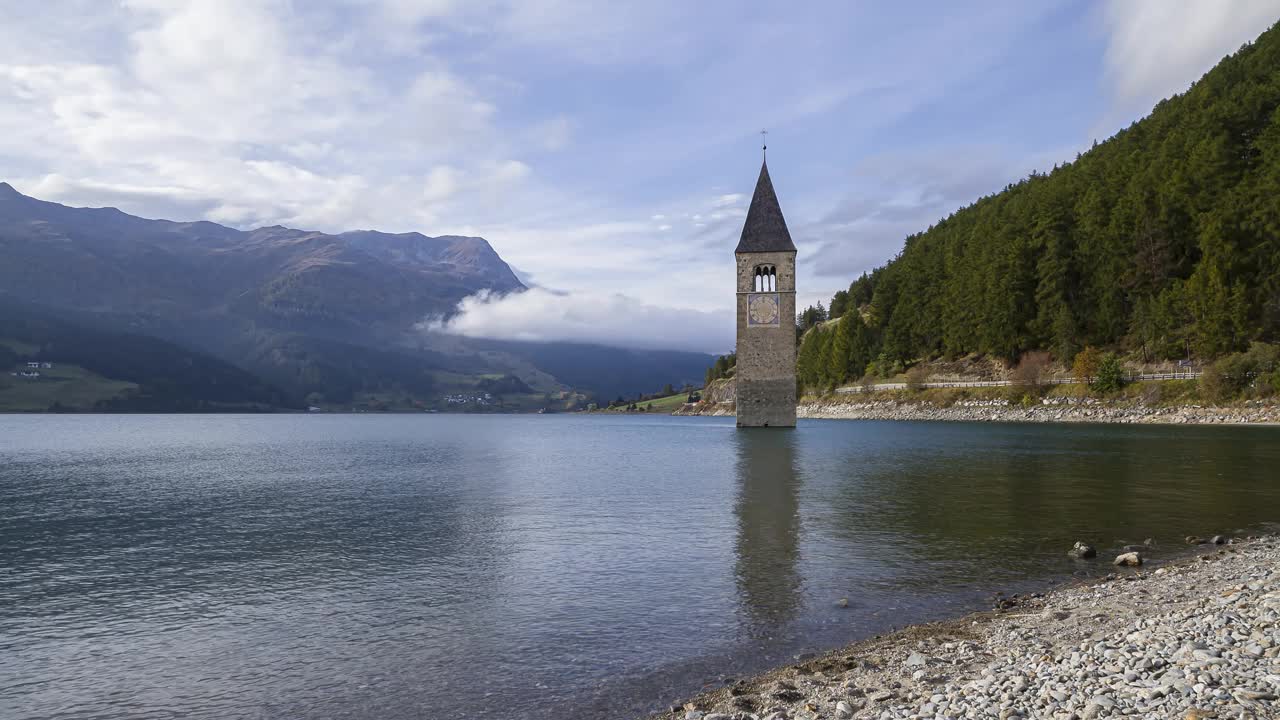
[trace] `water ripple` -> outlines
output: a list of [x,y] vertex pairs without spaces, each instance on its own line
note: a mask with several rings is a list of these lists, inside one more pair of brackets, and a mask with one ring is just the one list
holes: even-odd
[[505,718],[612,717],[638,714],[727,674],[740,674],[879,630],[974,607],[991,588],[1035,585],[1072,572],[1063,550],[1080,537],[1105,547],[1150,537],[1174,547],[1182,535],[1234,530],[1273,520],[1280,490],[1267,471],[1280,460],[1277,429],[1053,427],[807,422],[794,432],[734,432],[730,420],[611,417],[280,416],[208,417],[2,416],[0,425],[0,717],[36,720],[110,718],[407,718],[444,716]]

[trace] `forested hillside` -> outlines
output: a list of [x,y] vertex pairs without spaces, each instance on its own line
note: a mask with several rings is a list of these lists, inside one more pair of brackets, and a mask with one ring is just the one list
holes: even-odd
[[[1245,348],[1252,340],[1275,340],[1280,332],[1280,28],[1279,24],[1220,63],[1185,93],[1161,102],[1150,115],[1063,166],[1030,177],[958,211],[927,230],[907,238],[900,255],[833,297],[828,314],[850,320],[806,336],[800,359],[802,377],[820,363],[834,382],[925,358],[985,353],[1012,361],[1028,350],[1045,349],[1065,363],[1085,345],[1112,347],[1143,359],[1210,358]],[[799,318],[802,330],[828,315],[820,308],[810,308]]]
[[[92,410],[166,412],[295,409],[302,406],[299,399],[241,369],[209,355],[151,337],[95,327],[76,317],[0,294],[0,370],[8,377],[10,369],[20,369],[24,361],[47,361],[58,367],[73,365],[109,379],[128,382],[136,388],[99,401],[93,406],[65,408],[69,410]],[[0,377],[0,407],[4,407],[5,389],[49,384],[47,377],[31,381]],[[13,344],[27,349],[16,353]]]

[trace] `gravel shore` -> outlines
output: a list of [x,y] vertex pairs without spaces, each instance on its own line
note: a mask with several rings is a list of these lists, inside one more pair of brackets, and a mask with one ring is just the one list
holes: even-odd
[[851,419],[1010,422],[1067,422],[1140,424],[1280,424],[1280,406],[1272,403],[1250,403],[1239,406],[1223,407],[1194,406],[1154,407],[1138,404],[1101,401],[1095,399],[1071,400],[1062,399],[1048,400],[1029,406],[998,400],[969,400],[942,407],[926,402],[903,402],[892,400],[867,400],[836,396],[802,403],[796,408],[799,417],[834,419]]
[[[1142,718],[1280,718],[1280,539],[1270,537],[1231,544],[1198,546],[1198,555],[1163,567],[1122,569],[1104,579],[1066,587],[1038,597],[1004,599],[997,610],[951,621],[911,627],[716,690],[653,717],[665,720],[748,720],[1028,718],[1086,719],[1124,716]],[[1091,562],[1111,563],[1109,555]]]

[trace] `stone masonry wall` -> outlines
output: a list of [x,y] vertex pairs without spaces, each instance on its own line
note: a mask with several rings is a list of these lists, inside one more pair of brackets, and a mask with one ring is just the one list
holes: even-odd
[[[737,337],[736,406],[739,426],[794,426],[796,401],[795,373],[796,353],[794,322],[796,311],[794,251],[770,253],[737,254]],[[780,321],[777,327],[748,326],[747,300],[753,289],[753,269],[762,263],[776,266]]]

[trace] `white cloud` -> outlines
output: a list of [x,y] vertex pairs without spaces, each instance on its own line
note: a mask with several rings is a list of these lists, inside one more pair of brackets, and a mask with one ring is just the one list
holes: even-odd
[[471,337],[540,341],[573,341],[643,349],[674,349],[721,353],[733,348],[733,316],[727,311],[709,312],[655,305],[623,294],[581,292],[561,293],[535,288],[527,291],[500,296],[484,293],[466,298],[458,305],[457,314],[447,320],[435,319],[423,322],[422,329]]
[[[533,170],[496,126],[497,104],[474,83],[457,75],[439,56],[423,55],[384,68],[378,37],[368,36],[340,43],[323,8],[274,0],[195,0],[183,3],[131,0],[116,8],[66,7],[67,17],[41,17],[42,23],[27,23],[18,7],[0,7],[0,43],[23,50],[0,59],[0,158],[6,159],[7,178],[23,191],[71,204],[115,204],[133,214],[188,219],[199,217],[242,226],[281,224],[334,231],[356,227],[444,232],[478,221],[497,222],[530,206],[519,191],[533,180]],[[387,2],[378,7],[424,19],[449,10],[446,3]],[[75,52],[65,46],[64,31],[81,41]],[[99,18],[93,23],[76,22],[77,11]],[[37,37],[20,38],[14,26]],[[369,31],[355,23],[350,33]]]
[[746,208],[734,207],[720,208],[708,214],[708,219],[716,221],[733,218],[744,218],[747,213]]
[[374,11],[391,25],[413,29],[423,21],[446,18],[457,12],[464,3],[460,0],[388,0],[380,3],[375,3]]
[[578,62],[606,64],[639,60],[650,63],[677,63],[691,47],[696,47],[696,35],[685,21],[691,10],[681,2],[617,3],[601,3],[594,0],[511,0],[495,4],[496,33],[505,40],[535,47],[541,52],[567,56]]
[[1253,39],[1270,25],[1280,19],[1280,0],[1130,0],[1113,0],[1105,7],[1104,18],[1109,37],[1106,55],[1107,71],[1120,112],[1146,113],[1158,100],[1183,91],[1219,60]]
[[453,196],[458,191],[458,172],[455,168],[445,165],[441,165],[432,169],[427,177],[423,193],[424,200],[429,203],[441,202]]
[[419,73],[403,98],[403,107],[397,107],[392,119],[399,120],[405,134],[424,145],[438,144],[446,149],[451,145],[469,149],[475,140],[486,135],[490,128],[489,124],[496,110],[493,104],[482,99],[465,81],[446,70],[434,68]]
[[517,160],[509,160],[500,164],[496,169],[493,177],[500,182],[507,183],[519,181],[528,177],[532,171],[529,165]]

